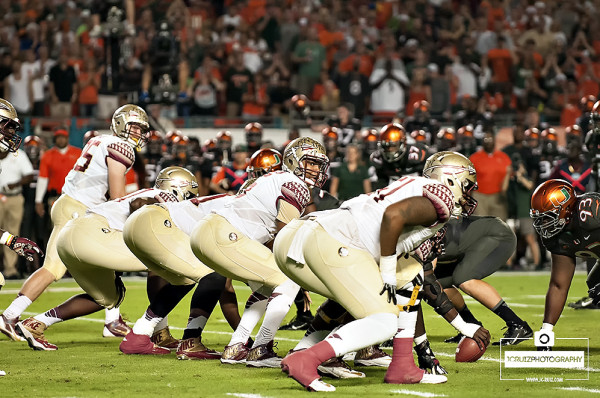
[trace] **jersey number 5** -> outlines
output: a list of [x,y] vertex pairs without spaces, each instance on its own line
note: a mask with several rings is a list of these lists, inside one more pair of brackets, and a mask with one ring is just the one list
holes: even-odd
[[101,141],[98,140],[91,140],[85,147],[81,155],[74,166],[74,170],[80,172],[85,172],[89,166],[91,162],[92,158],[98,147]]

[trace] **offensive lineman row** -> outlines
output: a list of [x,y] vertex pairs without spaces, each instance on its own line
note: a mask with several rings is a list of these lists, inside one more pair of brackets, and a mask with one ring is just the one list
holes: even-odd
[[[301,138],[289,145],[284,156],[284,167],[293,173],[281,172],[270,173],[252,183],[239,195],[225,204],[220,213],[216,211],[200,222],[192,234],[192,248],[197,256],[222,274],[247,282],[257,292],[262,288],[272,292],[264,323],[253,348],[258,350],[258,361],[273,359],[278,362],[272,351],[272,337],[297,292],[299,287],[276,268],[272,252],[262,245],[273,238],[276,232],[292,220],[298,218],[310,201],[309,186],[320,186],[324,182],[328,161],[322,146],[311,139]],[[449,219],[453,206],[452,192],[442,184],[425,180],[418,182],[414,191],[400,195],[402,185],[413,183],[412,178],[391,189],[389,195],[381,192],[374,198],[362,198],[376,204],[398,191],[398,199],[415,196],[427,201],[431,210],[426,221],[412,220],[406,214],[402,223],[393,223],[395,237],[390,240],[395,245],[406,223],[410,228],[411,223],[428,225]],[[76,246],[83,246],[80,242],[74,243],[81,234],[71,232],[77,229],[77,224],[109,234],[112,226],[106,222],[94,225],[93,219],[99,217],[88,214],[86,222],[80,222],[75,217],[58,235],[58,254],[68,266],[77,262],[85,264],[80,253],[73,253]],[[149,335],[163,318],[155,314],[150,307],[121,345],[121,350],[139,353],[145,349],[155,350]],[[189,278],[198,279],[212,272],[203,265],[186,263],[181,271],[173,262],[168,269],[161,262],[160,269],[147,260],[144,265],[162,274],[173,284],[185,285]],[[44,323],[33,318],[17,324],[16,329],[34,348],[55,349],[43,337]],[[85,289],[91,296],[78,298],[93,301],[100,306],[117,306],[123,294],[122,286],[113,271],[112,295],[98,295],[90,288]],[[393,255],[393,269],[387,269],[385,290],[380,293],[387,292],[388,300],[378,297],[380,304],[393,308],[391,314],[395,320],[398,309],[389,302],[395,295],[395,275],[396,261]],[[130,216],[130,224],[142,223],[143,227],[137,229],[146,233],[157,229],[147,228],[147,223],[152,224],[156,207],[149,206]],[[420,227],[406,234],[413,237],[405,242],[405,250],[410,251],[436,231]],[[350,296],[361,306],[360,302],[343,287],[344,283],[334,274],[327,279],[337,280],[339,287],[326,285],[331,292],[329,296],[343,302],[343,295]],[[397,375],[396,382],[445,381],[445,377],[429,379],[418,369],[413,377],[406,380]],[[128,115],[132,122],[125,118],[123,128],[129,133],[134,126],[140,127],[140,113],[137,109]],[[124,225],[125,241],[133,252],[148,241],[142,238],[137,246],[135,236],[129,236],[129,228]],[[60,306],[42,315],[53,320],[62,320]],[[85,174],[94,154],[85,158],[77,171]],[[316,379],[306,385],[315,389],[332,388]],[[372,236],[366,241],[377,257],[380,249],[372,244],[380,237]],[[393,202],[388,198],[387,202],[375,207],[373,211],[381,213]],[[170,220],[165,220],[163,215],[158,216],[159,226],[172,227]],[[358,318],[372,315],[363,308],[354,315]],[[82,285],[87,285],[74,266],[74,276]],[[293,363],[285,367],[294,375]],[[369,258],[371,254],[363,249],[362,257]],[[374,282],[382,277],[376,272]],[[350,348],[360,343],[352,342]],[[354,247],[344,249],[353,252]],[[68,307],[74,303],[65,303]],[[483,329],[475,325],[476,330]]]

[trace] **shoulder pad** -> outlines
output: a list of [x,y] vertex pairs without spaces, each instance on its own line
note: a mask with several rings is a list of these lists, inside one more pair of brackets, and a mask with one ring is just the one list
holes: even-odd
[[423,196],[430,200],[436,210],[438,218],[438,222],[446,222],[449,218],[454,208],[454,197],[451,190],[443,184],[439,183],[440,184],[428,184],[423,187]]
[[124,142],[113,142],[107,146],[108,153],[108,157],[113,159],[123,164],[126,168],[130,168],[133,164],[135,160],[135,156],[133,148],[128,144]]
[[282,184],[281,189],[282,199],[296,207],[301,214],[310,201],[311,194],[307,186],[299,181],[287,181]]

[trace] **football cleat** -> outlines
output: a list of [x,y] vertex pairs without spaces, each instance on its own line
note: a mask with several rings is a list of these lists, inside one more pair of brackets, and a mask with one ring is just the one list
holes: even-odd
[[152,343],[153,343],[160,347],[166,348],[172,350],[177,350],[179,345],[180,341],[172,336],[170,332],[168,325],[167,327],[157,331],[153,333],[151,339]]
[[196,338],[191,338],[180,341],[177,350],[177,359],[184,360],[189,360],[193,359],[200,360],[217,360],[221,358],[221,353],[208,348],[202,344],[200,336]]
[[246,344],[240,343],[229,345],[225,347],[220,359],[221,363],[228,364],[245,364],[250,348],[253,342],[250,338]]
[[[307,350],[300,350],[287,356],[282,360],[281,365],[282,371],[299,383],[309,391],[326,392],[336,391],[333,385],[323,382],[319,377],[318,371],[308,364],[314,358],[305,352]],[[308,358],[304,355],[309,355]]]
[[118,337],[120,338],[125,336],[133,330],[124,322],[124,321],[120,315],[119,319],[111,322],[104,325],[103,333],[103,337]]
[[533,337],[533,332],[529,325],[525,322],[521,324],[513,323],[507,323],[506,330],[503,337],[500,341],[494,342],[493,341],[492,345],[514,345],[518,344],[522,342],[526,339]]
[[46,350],[50,351],[59,349],[56,345],[49,343],[44,336],[44,331],[48,327],[42,322],[38,321],[33,318],[28,318],[23,321],[19,322],[15,325],[16,332],[27,341],[30,347],[35,350]]
[[414,349],[417,354],[419,368],[420,368],[426,371],[430,371],[430,373],[439,375],[442,374],[448,374],[446,370],[441,366],[439,360],[435,356],[433,352],[430,347],[429,341],[426,340],[421,343],[415,346]]
[[0,315],[0,332],[1,332],[12,340],[15,341],[25,341],[25,339],[20,336],[15,330],[15,326],[18,321],[18,318],[12,321],[8,320],[4,315]]
[[286,325],[281,326],[278,330],[307,330],[314,318],[314,316],[310,313],[307,315],[298,315],[292,319],[292,321]]
[[[593,299],[588,296],[584,297],[583,297],[575,302],[569,303],[568,304],[569,307],[576,309],[599,309],[600,307],[600,306],[593,304]],[[1,327],[0,325],[0,329],[1,331]]]
[[419,382],[419,384],[439,384],[447,382],[447,376],[443,375],[437,375],[433,374],[425,373],[422,378]]
[[458,344],[464,335],[462,333],[458,333],[458,334],[452,337],[448,338],[444,340],[444,343],[447,343]]
[[372,366],[388,368],[392,360],[392,357],[380,349],[378,345],[374,345],[362,349],[356,352],[354,359],[354,364],[357,366]]
[[266,367],[271,368],[279,368],[282,360],[283,359],[274,352],[273,348],[277,346],[272,340],[266,344],[260,345],[249,350],[246,360],[246,367],[253,367],[262,368]]
[[153,343],[148,335],[141,335],[130,332],[123,339],[119,346],[120,351],[127,355],[133,354],[146,355],[163,355],[171,353],[169,349],[160,347]]
[[329,376],[335,378],[343,379],[350,378],[361,378],[366,377],[364,373],[357,371],[351,369],[350,366],[339,357],[335,357],[328,360],[319,365],[317,369],[321,376]]

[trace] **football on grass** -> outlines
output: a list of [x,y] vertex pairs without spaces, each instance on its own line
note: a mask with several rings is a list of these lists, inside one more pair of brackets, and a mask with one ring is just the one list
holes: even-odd
[[464,336],[463,336],[458,345],[456,350],[455,357],[455,362],[474,362],[478,360],[485,352],[487,348],[482,349],[481,350],[477,343],[474,339]]

